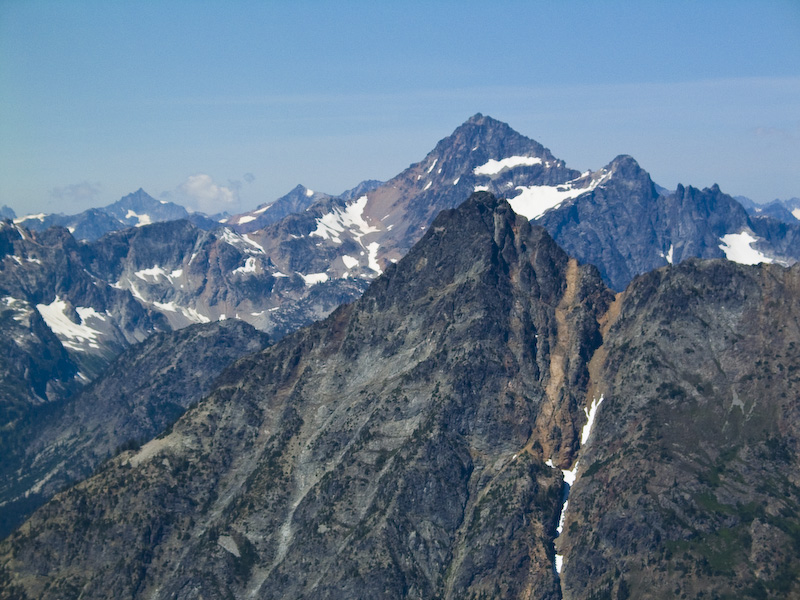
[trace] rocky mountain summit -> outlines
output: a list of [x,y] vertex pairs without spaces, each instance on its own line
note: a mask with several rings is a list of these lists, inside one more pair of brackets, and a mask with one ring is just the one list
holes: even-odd
[[[190,213],[183,207],[174,203],[155,199],[140,189],[103,208],[92,208],[76,215],[54,214],[29,215],[15,220],[15,223],[32,231],[43,231],[53,226],[64,227],[78,240],[95,240],[112,231],[116,231],[131,227],[138,227],[152,223],[190,218]],[[213,226],[214,224],[205,217],[195,221],[198,226]]]
[[740,263],[777,262],[788,266],[800,259],[800,224],[784,224],[766,216],[750,216],[738,202],[715,186],[703,190],[679,185],[676,191],[667,194],[659,193],[649,175],[630,156],[619,156],[602,170],[608,175],[601,185],[544,213],[536,219],[567,252],[581,260],[598,266],[605,280],[616,290],[623,290],[636,275],[693,257],[708,258],[726,257]]
[[[562,251],[544,229],[515,214],[508,203],[481,192],[457,209],[444,211],[403,259],[388,267],[359,300],[224,371],[211,395],[181,417],[167,434],[108,462],[98,474],[57,496],[0,545],[0,589],[5,597],[199,597],[320,598],[424,597],[599,598],[730,597],[779,598],[797,595],[798,451],[796,370],[800,369],[800,267],[691,260],[638,277],[619,295],[608,290],[595,267],[583,266]],[[570,473],[569,502],[562,514],[567,469]]]

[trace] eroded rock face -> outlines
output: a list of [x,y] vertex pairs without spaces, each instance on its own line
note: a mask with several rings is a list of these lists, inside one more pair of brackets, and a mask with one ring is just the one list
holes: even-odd
[[596,387],[605,397],[589,444],[583,450],[577,481],[571,493],[563,539],[559,540],[565,559],[563,574],[564,598],[617,597],[646,598],[685,597],[785,598],[798,595],[798,475],[800,398],[800,267],[787,269],[771,265],[747,267],[724,261],[690,261],[677,267],[655,271],[635,280],[619,301],[618,314],[598,355]]
[[[334,598],[371,597],[559,597],[552,543],[562,488],[560,473],[543,463],[553,453],[569,462],[583,417],[580,411],[588,382],[588,359],[599,342],[597,320],[612,299],[593,268],[577,266],[540,229],[517,217],[507,204],[484,193],[439,217],[421,242],[354,304],[340,308],[327,319],[228,369],[215,393],[177,422],[171,433],[115,460],[103,472],[50,502],[3,545],[5,585],[34,596],[62,596],[77,588],[94,597],[118,595],[192,598],[213,595]],[[558,348],[563,358],[554,370],[549,357]],[[553,377],[564,383],[558,392],[547,390]]]

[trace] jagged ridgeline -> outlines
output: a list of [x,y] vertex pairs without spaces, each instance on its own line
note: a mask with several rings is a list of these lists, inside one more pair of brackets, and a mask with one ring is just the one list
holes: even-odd
[[[266,598],[565,598],[786,597],[798,594],[797,382],[800,269],[774,266],[746,267],[723,261],[691,261],[640,277],[616,298],[594,269],[569,258],[545,232],[488,194],[476,194],[457,209],[442,212],[411,252],[377,279],[358,302],[338,308],[330,317],[227,369],[208,398],[186,413],[167,435],[117,457],[95,476],[57,496],[0,545],[0,593],[3,597]],[[556,539],[565,470],[580,458],[562,535]],[[591,436],[581,445],[586,406],[603,396]],[[564,563],[559,576],[555,569],[556,545]]]

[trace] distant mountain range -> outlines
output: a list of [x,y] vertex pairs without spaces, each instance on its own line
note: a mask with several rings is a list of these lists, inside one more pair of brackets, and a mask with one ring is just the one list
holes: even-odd
[[[773,597],[796,564],[789,551],[796,519],[782,514],[799,500],[789,484],[797,456],[793,421],[795,392],[797,267],[785,269],[800,260],[800,200],[757,206],[712,188],[661,189],[631,156],[619,156],[597,171],[578,172],[506,124],[478,113],[437,144],[427,156],[387,182],[367,181],[337,197],[299,186],[273,203],[216,221],[137,191],[112,204],[76,215],[43,215],[0,221],[0,450],[5,458],[0,485],[0,533],[8,532],[42,503],[99,468],[98,475],[54,500],[0,550],[0,596],[67,597],[73,585],[90,595],[196,597],[191,589],[273,597],[623,597],[646,581],[661,591],[651,597],[748,589],[757,597]],[[770,513],[741,507],[779,502],[770,491],[745,492],[732,482],[758,480],[745,466],[760,457],[786,501]],[[751,571],[766,560],[746,539],[769,542],[782,566],[754,580]],[[667,513],[648,498],[679,478],[688,498],[671,493]],[[592,500],[606,484],[616,493],[605,522]],[[558,527],[563,482],[578,479],[562,528]],[[583,452],[582,428],[601,402],[594,442]],[[723,565],[716,558],[726,544],[752,548]],[[681,439],[666,406],[693,422]],[[634,487],[627,459],[649,475]],[[320,543],[333,558],[308,563]],[[209,393],[161,439],[152,440]],[[630,520],[622,518],[631,505],[647,507]],[[79,551],[52,531],[71,532]],[[686,565],[704,558],[710,566],[690,572]],[[710,523],[732,538],[709,538]],[[662,465],[641,445],[670,459]],[[83,546],[100,543],[102,558]],[[636,534],[616,535],[633,522]]]
[[543,228],[514,213],[509,204],[480,191],[457,209],[442,211],[417,245],[375,281],[358,301],[228,368],[205,400],[184,414],[164,436],[120,453],[94,476],[57,496],[0,545],[0,590],[18,598],[115,597],[186,599],[213,596],[276,598],[545,598],[792,597],[799,593],[797,539],[800,493],[793,483],[799,461],[800,268],[692,259],[639,276],[619,295],[604,284],[596,268],[568,257]]

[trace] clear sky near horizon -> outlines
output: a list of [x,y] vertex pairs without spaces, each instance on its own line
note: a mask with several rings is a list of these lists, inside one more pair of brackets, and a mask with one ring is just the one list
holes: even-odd
[[0,0],[0,205],[9,204],[19,215],[41,212],[73,213],[110,203],[141,187],[156,198],[170,199],[197,210],[240,212],[283,195],[298,183],[335,195],[365,179],[388,179],[419,159],[475,112],[491,115],[543,144],[572,168],[598,170],[619,154],[631,154],[659,184],[672,189],[679,183],[705,188],[717,182],[725,192],[763,202],[800,195],[800,0],[542,1],[355,2],[269,1],[72,1]]

